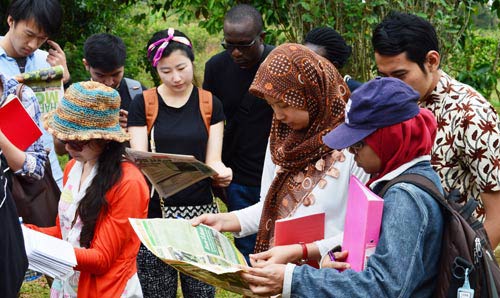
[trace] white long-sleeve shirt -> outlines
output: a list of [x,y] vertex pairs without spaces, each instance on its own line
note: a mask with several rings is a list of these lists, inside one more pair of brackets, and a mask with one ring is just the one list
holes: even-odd
[[[317,245],[322,256],[334,247],[342,243],[348,191],[349,179],[352,174],[359,178],[361,182],[366,182],[369,177],[362,169],[357,166],[354,160],[354,156],[346,150],[342,151],[345,157],[343,162],[337,161],[332,166],[339,170],[339,177],[335,178],[328,175],[323,178],[328,182],[322,190],[317,184],[311,193],[314,195],[315,203],[308,206],[301,204],[291,217],[294,218],[325,212],[325,239],[321,240],[315,242]],[[264,201],[270,186],[276,174],[279,167],[272,162],[269,144],[266,151],[265,161],[262,178],[260,202],[244,209],[233,211],[240,223],[241,231],[237,233],[234,233],[235,237],[243,237],[257,232],[258,230]]]

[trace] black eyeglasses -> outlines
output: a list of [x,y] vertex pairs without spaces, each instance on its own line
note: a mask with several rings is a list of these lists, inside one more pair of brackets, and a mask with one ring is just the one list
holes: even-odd
[[356,155],[363,147],[365,145],[363,141],[360,141],[354,144],[349,147],[348,146],[348,150],[351,154],[355,154]]
[[228,43],[223,39],[221,43],[221,46],[225,49],[229,51],[233,51],[236,47],[239,51],[245,51],[252,47],[255,43],[256,43],[257,39],[260,35],[257,35],[250,43],[246,44],[236,44]]
[[69,145],[72,149],[79,152],[83,151],[83,147],[87,145],[90,141],[91,140],[81,141],[73,141],[59,140],[61,143]]

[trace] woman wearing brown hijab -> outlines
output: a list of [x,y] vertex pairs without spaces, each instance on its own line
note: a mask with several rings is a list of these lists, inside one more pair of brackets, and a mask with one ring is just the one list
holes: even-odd
[[[342,78],[332,64],[305,47],[297,44],[284,44],[272,51],[260,67],[249,91],[260,98],[264,98],[273,109],[274,114],[269,144],[263,171],[261,201],[253,206],[237,211],[221,214],[206,214],[194,219],[193,224],[203,223],[222,231],[234,232],[236,237],[257,233],[256,254],[251,256],[252,265],[259,266],[271,263],[287,263],[319,258],[336,245],[341,244],[347,200],[347,192],[350,174],[354,174],[362,180],[366,180],[366,174],[356,166],[352,155],[346,151],[341,152],[329,149],[322,141],[322,137],[344,121],[345,106],[350,93]],[[325,239],[311,243],[289,245],[272,248],[274,243],[274,224],[277,219],[300,217],[317,213],[325,213]]]

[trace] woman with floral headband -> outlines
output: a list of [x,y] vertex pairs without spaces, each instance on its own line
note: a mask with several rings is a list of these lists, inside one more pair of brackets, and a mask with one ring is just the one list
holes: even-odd
[[[253,267],[259,267],[274,263],[301,262],[308,260],[318,260],[335,246],[341,244],[346,208],[349,179],[352,173],[363,181],[367,178],[366,174],[355,165],[353,155],[346,151],[338,151],[330,149],[322,142],[322,137],[344,121],[344,110],[350,93],[341,76],[332,64],[304,46],[296,44],[284,44],[273,50],[260,67],[250,88],[250,92],[266,101],[274,109],[274,114],[268,148],[265,161],[262,181],[261,202],[244,209],[228,213],[202,215],[191,222],[195,225],[203,223],[222,231],[235,232],[237,237],[257,233],[256,254],[249,256]],[[309,243],[300,243],[282,246],[274,246],[274,224],[277,219],[300,217],[325,212],[325,239]]]
[[[160,199],[156,191],[150,201],[148,218],[164,217],[169,218],[191,218],[207,212],[216,212],[217,208],[214,202],[211,190],[212,183],[218,186],[227,186],[232,178],[232,171],[221,162],[221,154],[224,120],[224,116],[221,102],[209,93],[193,85],[193,66],[194,56],[190,40],[181,32],[171,28],[155,33],[148,43],[148,58],[157,72],[161,80],[160,86],[146,91],[132,102],[129,110],[128,127],[131,137],[131,148],[139,150],[192,155],[199,160],[204,161],[219,173],[212,180],[205,179],[169,197]],[[178,271],[164,263],[142,245],[138,257],[139,276],[145,297],[176,297],[178,277]],[[180,275],[183,297],[215,297],[215,288],[183,274]],[[148,132],[147,109],[145,102],[152,92],[156,103],[157,117]],[[211,109],[209,124],[205,122],[200,102],[207,93],[209,94]]]
[[142,173],[131,163],[123,160],[125,144],[129,137],[119,125],[120,98],[117,91],[100,83],[94,82],[80,82],[70,86],[56,109],[44,116],[44,126],[48,132],[65,144],[66,149],[72,157],[65,168],[63,181],[64,185],[61,195],[56,226],[42,229],[32,225],[26,226],[70,242],[74,247],[77,263],[73,274],[67,279],[55,279],[51,288],[51,297],[143,297],[137,273],[136,258],[140,243],[127,218],[145,218],[147,214],[148,198],[148,187]]

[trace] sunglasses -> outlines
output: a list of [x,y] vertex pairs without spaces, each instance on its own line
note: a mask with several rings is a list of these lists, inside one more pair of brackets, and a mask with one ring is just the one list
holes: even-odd
[[73,141],[59,140],[61,143],[69,145],[74,151],[81,152],[84,148],[90,141],[91,140],[81,141]]
[[363,147],[365,145],[363,141],[360,141],[354,144],[349,147],[348,146],[348,151],[352,154],[356,155]]
[[240,51],[245,51],[252,47],[256,42],[257,40],[257,38],[261,35],[257,35],[250,43],[244,44],[234,44],[226,42],[224,39],[222,40],[221,45],[223,48],[229,51],[232,51],[237,48]]

